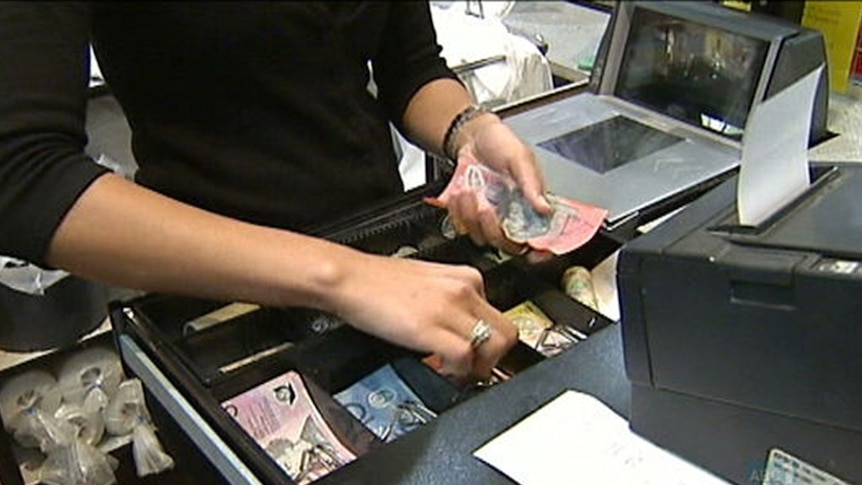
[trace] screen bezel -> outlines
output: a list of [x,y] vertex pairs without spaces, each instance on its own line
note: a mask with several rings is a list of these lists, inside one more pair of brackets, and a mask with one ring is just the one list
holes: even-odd
[[794,30],[737,10],[711,2],[677,1],[628,1],[617,3],[611,26],[612,30],[604,64],[601,68],[597,94],[610,97],[633,107],[640,112],[647,111],[663,124],[683,124],[700,135],[718,142],[738,147],[741,142],[739,138],[729,136],[687,121],[676,118],[630,101],[619,99],[616,95],[621,70],[632,25],[632,20],[637,9],[643,9],[682,20],[712,27],[737,35],[769,43],[766,55],[760,70],[749,111],[764,100],[783,39],[797,32]]

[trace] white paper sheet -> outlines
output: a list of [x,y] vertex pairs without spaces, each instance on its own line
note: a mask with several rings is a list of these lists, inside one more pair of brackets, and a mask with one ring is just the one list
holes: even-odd
[[742,142],[742,156],[737,193],[737,205],[739,221],[742,225],[758,225],[805,190],[810,184],[807,151],[812,109],[817,85],[823,66],[822,65],[798,81],[754,108],[749,116]]
[[630,430],[626,421],[597,399],[589,395],[574,391],[567,391],[475,451],[474,455],[505,474],[521,485],[592,484],[665,485],[726,485],[726,482],[640,437]]

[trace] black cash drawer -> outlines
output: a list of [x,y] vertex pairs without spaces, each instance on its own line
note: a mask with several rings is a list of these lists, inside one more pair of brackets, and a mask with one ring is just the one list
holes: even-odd
[[[454,237],[446,232],[445,212],[424,203],[423,198],[440,192],[443,187],[433,183],[333,224],[316,228],[309,232],[370,252],[390,255],[409,245],[412,258],[473,266],[482,272],[489,301],[503,312],[529,299],[556,324],[573,329],[585,339],[551,358],[520,341],[497,367],[510,378],[491,387],[460,388],[423,364],[420,355],[354,330],[331,315],[304,308],[271,308],[154,294],[112,304],[111,318],[117,337],[130,336],[202,418],[262,483],[295,483],[220,406],[226,400],[292,370],[300,374],[321,413],[335,430],[350,436],[358,458],[317,481],[321,483],[402,483],[394,466],[390,480],[385,469],[373,472],[361,464],[366,455],[385,456],[392,450],[402,449],[393,456],[403,455],[435,429],[436,421],[451,419],[452,411],[511,385],[514,381],[534,379],[529,371],[556,359],[567,359],[566,354],[589,342],[594,334],[614,323],[564,294],[558,284],[564,270],[574,264],[591,268],[621,247],[619,242],[603,231],[581,249],[534,266],[517,257],[506,259],[491,249],[478,247],[465,237]],[[388,444],[369,432],[332,396],[385,364],[389,364],[437,416],[436,420]],[[163,408],[155,401],[156,414]]]

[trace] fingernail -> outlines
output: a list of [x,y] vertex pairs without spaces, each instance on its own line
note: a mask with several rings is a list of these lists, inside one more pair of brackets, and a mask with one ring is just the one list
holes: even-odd
[[432,354],[422,359],[423,363],[431,368],[435,371],[439,373],[443,370],[443,365],[442,358],[437,354]]

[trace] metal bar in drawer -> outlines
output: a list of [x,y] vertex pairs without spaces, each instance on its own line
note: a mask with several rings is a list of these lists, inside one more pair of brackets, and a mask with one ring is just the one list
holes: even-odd
[[195,411],[193,407],[129,335],[121,335],[118,340],[123,360],[164,408],[207,458],[231,484],[263,485],[260,481],[202,417]]

